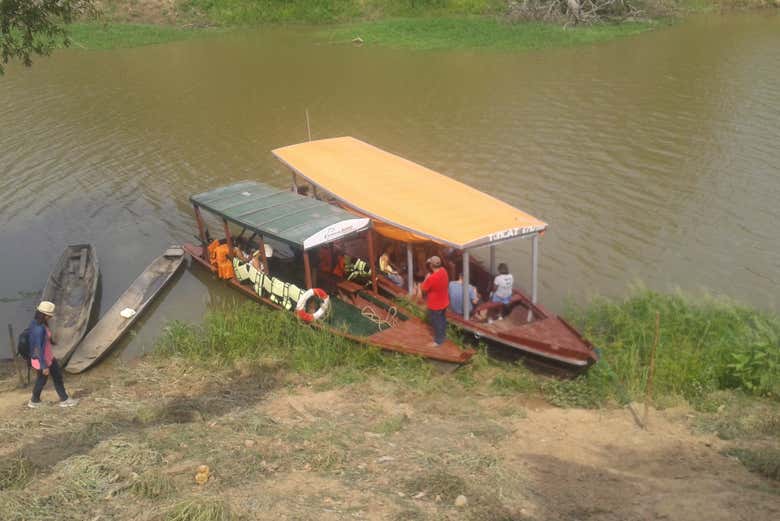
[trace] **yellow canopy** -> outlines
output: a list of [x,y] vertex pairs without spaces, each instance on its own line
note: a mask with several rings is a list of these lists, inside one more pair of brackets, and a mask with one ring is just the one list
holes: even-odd
[[460,249],[490,244],[543,231],[548,226],[544,222],[478,190],[429,169],[351,137],[340,137],[315,141],[274,149],[273,154],[296,173],[314,185],[330,193],[345,206],[373,219],[378,232],[404,240],[430,240]]

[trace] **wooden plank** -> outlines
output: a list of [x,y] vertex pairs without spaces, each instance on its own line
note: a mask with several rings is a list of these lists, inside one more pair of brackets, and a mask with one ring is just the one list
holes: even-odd
[[201,245],[205,248],[207,245],[207,241],[203,219],[199,208],[197,205],[193,205],[196,221],[198,227],[199,237],[201,241]]
[[305,282],[307,289],[312,289],[312,278],[310,260],[308,251],[304,251],[303,256],[305,276]]

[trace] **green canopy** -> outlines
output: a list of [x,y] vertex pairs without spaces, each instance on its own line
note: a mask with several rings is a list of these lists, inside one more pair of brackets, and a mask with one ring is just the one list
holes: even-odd
[[339,239],[353,233],[367,229],[370,225],[370,220],[366,218],[359,218],[331,204],[315,199],[253,181],[244,181],[193,196],[189,199],[197,206],[240,226],[264,236],[271,237],[296,247],[307,249]]

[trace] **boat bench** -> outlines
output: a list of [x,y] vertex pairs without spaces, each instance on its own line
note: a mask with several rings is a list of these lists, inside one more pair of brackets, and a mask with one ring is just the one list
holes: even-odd
[[[500,302],[493,302],[491,301],[482,303],[472,310],[472,314],[476,314],[478,312],[495,310],[504,308],[504,304]],[[520,304],[527,308],[527,303],[526,299],[521,296],[515,293],[510,300],[509,304],[507,305],[509,308],[513,308],[517,305]]]
[[364,286],[351,281],[346,280],[342,280],[338,282],[337,287],[339,294],[347,298],[354,304],[356,300],[357,296],[360,291],[364,289]]

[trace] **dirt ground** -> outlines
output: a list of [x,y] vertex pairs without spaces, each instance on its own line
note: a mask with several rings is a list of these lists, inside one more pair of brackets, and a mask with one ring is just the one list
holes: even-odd
[[[16,389],[15,376],[4,367],[0,388],[0,520],[206,519],[373,520],[453,519],[496,521],[521,520],[780,520],[780,486],[751,472],[736,460],[723,454],[731,442],[693,431],[693,414],[685,408],[651,412],[649,430],[640,429],[627,409],[585,410],[553,408],[537,397],[500,396],[460,391],[422,391],[379,378],[340,387],[290,376],[272,365],[211,372],[178,362],[144,360],[130,367],[103,367],[79,377],[67,377],[66,386],[82,401],[75,409],[56,408],[53,388],[43,391],[48,406],[33,411],[26,408],[29,390]],[[209,465],[209,480],[201,486],[194,482],[198,465]],[[465,505],[455,506],[459,495],[465,496]]]

